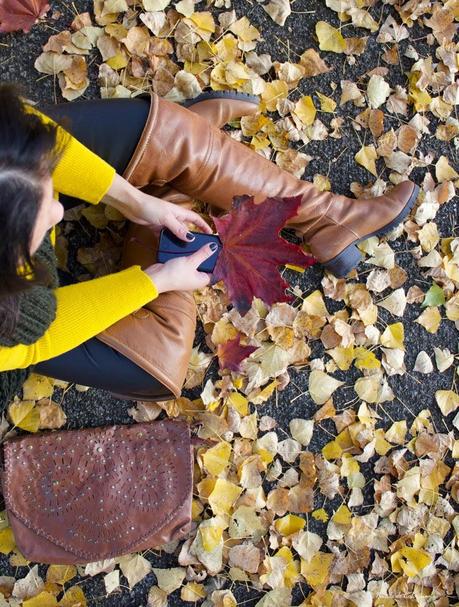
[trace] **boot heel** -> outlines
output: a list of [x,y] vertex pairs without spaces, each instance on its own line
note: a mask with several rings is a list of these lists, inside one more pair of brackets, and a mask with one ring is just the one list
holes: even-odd
[[339,278],[343,278],[353,269],[359,264],[362,258],[362,254],[361,253],[355,244],[351,244],[335,257],[322,265],[329,271],[337,277]]

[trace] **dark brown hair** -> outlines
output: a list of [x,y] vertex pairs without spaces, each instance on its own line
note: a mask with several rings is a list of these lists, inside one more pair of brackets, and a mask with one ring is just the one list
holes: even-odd
[[54,124],[43,122],[38,115],[27,110],[25,106],[27,97],[22,86],[16,83],[2,83],[0,87],[0,336],[11,335],[17,325],[20,295],[37,284],[47,284],[49,277],[45,266],[41,264],[30,255],[31,240],[39,209],[44,196],[43,179],[51,176],[64,151],[67,140],[63,137],[60,144],[57,137],[58,129]]

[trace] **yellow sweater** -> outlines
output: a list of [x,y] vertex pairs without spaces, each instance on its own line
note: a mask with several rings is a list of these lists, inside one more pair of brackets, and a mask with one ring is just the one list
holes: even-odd
[[[22,368],[55,357],[76,347],[158,296],[158,291],[150,277],[141,269],[140,265],[134,265],[122,271],[87,281],[66,286],[55,289],[57,305],[56,317],[42,337],[31,345],[18,345],[11,347],[0,346],[0,372]],[[92,204],[96,204],[102,199],[109,189],[116,172],[114,168],[71,135],[70,141],[52,176],[55,198],[60,193],[79,198]],[[39,114],[43,121],[56,124],[53,120],[32,106],[27,105],[28,109]],[[60,125],[58,128],[61,139],[66,132]],[[55,246],[55,228],[51,233],[51,241]]]

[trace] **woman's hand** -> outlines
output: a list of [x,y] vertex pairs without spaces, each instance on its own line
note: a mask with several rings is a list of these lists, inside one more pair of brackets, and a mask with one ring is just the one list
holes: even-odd
[[213,254],[212,246],[218,246],[214,243],[210,243],[205,245],[190,255],[171,259],[164,263],[156,263],[144,269],[144,272],[148,274],[154,283],[159,293],[175,290],[192,290],[202,288],[209,284],[211,277],[209,273],[197,271],[197,269],[202,262]]
[[117,209],[128,219],[141,225],[150,225],[154,232],[159,232],[162,227],[167,227],[179,238],[185,241],[189,241],[186,236],[188,232],[187,223],[193,224],[208,234],[212,233],[211,227],[202,219],[198,213],[169,202],[147,194],[139,190],[118,174],[115,174],[112,184],[102,201]]

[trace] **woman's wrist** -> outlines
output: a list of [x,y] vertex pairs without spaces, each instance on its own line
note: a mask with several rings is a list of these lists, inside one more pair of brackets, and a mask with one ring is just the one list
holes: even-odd
[[166,284],[164,280],[164,275],[163,264],[155,264],[143,270],[148,276],[155,286],[157,290],[158,294],[159,294],[167,290]]
[[107,192],[100,201],[115,208],[121,212],[129,210],[138,213],[142,205],[142,193],[138,189],[117,173],[115,173],[112,183]]

